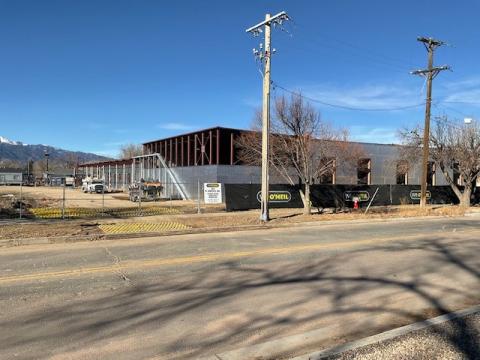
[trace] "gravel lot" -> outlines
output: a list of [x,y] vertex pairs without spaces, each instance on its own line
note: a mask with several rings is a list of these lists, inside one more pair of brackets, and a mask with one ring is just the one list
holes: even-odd
[[329,357],[328,360],[383,360],[388,359],[409,360],[413,359],[418,360],[429,360],[436,359],[441,360],[480,359],[480,314],[474,314],[461,319],[453,320],[440,325],[417,331],[411,333],[388,341],[378,343],[368,346],[346,352],[340,355]]

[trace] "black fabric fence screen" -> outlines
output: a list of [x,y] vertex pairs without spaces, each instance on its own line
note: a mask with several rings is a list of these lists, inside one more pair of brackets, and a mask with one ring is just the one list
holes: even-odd
[[[335,208],[352,207],[356,198],[359,202],[360,207],[366,207],[373,197],[372,206],[377,206],[411,204],[418,204],[420,197],[420,185],[311,185],[310,189],[311,193],[310,198],[313,207],[322,208]],[[226,211],[255,209],[260,208],[261,184],[225,184]],[[300,197],[300,185],[276,184],[270,186],[269,202],[271,208],[303,208],[303,203]],[[429,204],[458,204],[458,200],[450,186],[432,186],[428,188],[427,196]],[[480,192],[476,191],[474,203],[479,198]]]

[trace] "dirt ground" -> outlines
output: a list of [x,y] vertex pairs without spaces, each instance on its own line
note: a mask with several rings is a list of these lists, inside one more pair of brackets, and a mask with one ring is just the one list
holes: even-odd
[[[0,226],[0,239],[85,235],[103,235],[102,231],[98,226],[102,224],[148,223],[152,224],[173,222],[182,224],[193,229],[213,229],[228,228],[249,225],[261,225],[258,210],[230,213],[212,213],[167,215],[136,217],[114,219],[110,218],[86,220],[57,220],[23,223],[14,223],[10,222]],[[364,220],[394,217],[439,216],[462,216],[466,211],[458,206],[432,206],[423,211],[413,206],[399,206],[397,207],[386,207],[372,208],[369,214],[358,212],[328,213],[315,213],[311,215],[303,215],[300,209],[272,209],[270,225],[283,224],[293,224],[305,222],[320,222],[336,220]]]
[[[270,213],[271,221],[268,223],[272,225],[279,224],[283,224],[309,222],[316,222],[338,220],[363,220],[394,217],[440,216],[460,216],[465,214],[465,210],[457,206],[433,206],[423,210],[418,209],[418,207],[407,205],[408,206],[386,207],[371,208],[368,214],[362,213],[365,210],[340,212],[333,213],[332,211],[321,213],[314,213],[310,215],[306,215],[302,213],[302,209],[271,209]],[[263,223],[259,220],[259,210],[251,210],[249,211],[203,216],[192,216],[182,219],[182,223],[195,228],[220,227],[225,227],[245,225],[259,225]]]
[[84,235],[92,235],[97,234],[101,236],[102,232],[98,227],[98,223],[91,223],[80,221],[71,222],[69,221],[62,222],[33,224],[24,224],[20,223],[13,225],[0,225],[0,239],[36,238],[43,237],[69,236]]
[[[151,216],[137,216],[135,210],[138,205],[129,201],[127,195],[122,193],[96,194],[85,194],[79,189],[65,189],[66,206],[71,210],[80,209],[119,209],[119,212],[104,216],[99,212],[93,212],[94,217],[74,220],[46,220],[31,222],[19,222],[14,219],[0,225],[0,239],[86,235],[104,234],[98,225],[105,224],[146,223],[155,224],[173,222],[181,224],[194,229],[205,229],[226,228],[249,225],[261,225],[258,210],[243,211],[226,213],[223,205],[215,205],[207,206],[201,203],[201,214],[197,214],[197,202],[191,201],[171,200],[145,203],[143,210]],[[270,209],[271,225],[280,224],[340,220],[365,220],[378,218],[399,217],[434,216],[462,216],[466,210],[458,206],[442,205],[431,206],[423,210],[414,205],[385,207],[372,207],[369,213],[365,214],[363,209],[355,211],[349,209],[334,213],[332,209],[310,215],[304,215],[301,209]],[[27,208],[26,215],[33,213],[34,209],[46,210],[45,208],[58,211],[63,194],[63,188],[45,187],[23,187],[20,195],[20,186],[0,187],[0,217],[11,219],[17,216],[18,211],[13,204],[12,200],[21,198]],[[149,207],[163,211],[145,211]]]
[[[99,194],[94,193],[92,194],[82,192],[81,189],[65,188],[65,207],[70,208],[126,208],[139,206],[138,204],[130,201],[127,194],[123,192]],[[26,203],[28,207],[37,208],[42,208],[46,207],[59,208],[62,206],[63,198],[63,188],[59,187],[22,187],[22,189],[18,186],[0,186],[0,199],[14,195],[17,200],[21,199]],[[143,203],[144,206],[172,207],[184,212],[192,213],[197,211],[197,202],[188,200],[164,200],[153,202]],[[213,212],[225,209],[223,205],[208,205],[202,204],[202,209],[207,212]],[[4,205],[4,203],[0,203],[0,206]]]

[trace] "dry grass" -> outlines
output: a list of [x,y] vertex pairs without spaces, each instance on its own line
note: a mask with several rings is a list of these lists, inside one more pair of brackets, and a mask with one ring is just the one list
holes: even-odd
[[[50,217],[57,217],[61,210],[63,202],[63,189],[59,187],[23,187],[21,195],[19,186],[0,186],[0,218],[9,218],[16,217],[15,211],[12,207],[12,197],[17,200],[21,199],[27,209],[38,209],[37,212],[55,214]],[[84,213],[89,211],[94,214],[104,209],[108,212],[117,212],[121,213],[138,207],[138,203],[134,203],[130,201],[127,194],[123,193],[90,194],[84,193],[79,189],[66,188],[65,191],[65,208],[72,213]],[[197,207],[198,205],[196,201],[168,200],[162,200],[153,202],[142,202],[142,209],[149,209],[152,216],[156,212],[151,209],[156,207],[164,209],[171,209],[170,213],[181,213],[192,214],[197,213]],[[224,205],[209,205],[201,204],[202,212],[208,213],[225,211]]]
[[100,234],[102,233],[96,223],[65,222],[61,223],[57,222],[53,224],[44,223],[40,224],[27,224],[5,225],[0,226],[0,239],[32,238],[66,236],[89,235]]
[[[0,225],[0,238],[5,239],[31,237],[66,236],[100,234],[99,224],[117,224],[133,222],[147,222],[151,223],[169,221],[178,222],[186,226],[198,229],[211,228],[227,228],[241,226],[262,224],[259,218],[259,210],[255,210],[227,213],[224,209],[224,205],[202,206],[202,214],[197,214],[197,203],[193,201],[167,201],[145,203],[144,207],[161,207],[170,211],[160,213],[152,212],[154,216],[115,218],[102,217],[64,222],[58,221],[47,223]],[[362,220],[399,217],[438,216],[464,216],[466,209],[458,206],[442,205],[429,206],[425,209],[420,209],[418,205],[403,205],[397,206],[371,208],[369,214],[364,214],[364,208],[356,211],[348,210],[340,212],[326,211],[303,216],[302,209],[271,209],[271,225],[311,222]],[[59,198],[62,193],[62,188],[27,188],[23,187],[23,197],[31,208],[46,208],[58,212]],[[95,212],[102,203],[100,194],[85,194],[78,190],[67,190],[69,211],[79,211],[83,208],[89,208]],[[105,209],[119,209],[123,211],[136,205],[130,202],[125,194],[106,194]],[[19,187],[0,187],[0,197],[7,202],[11,202],[10,198],[1,196],[3,194],[10,194],[19,195]],[[2,203],[2,209],[7,205]]]
[[[385,207],[371,208],[369,213],[365,215],[364,210],[356,211],[351,211],[332,213],[314,213],[311,215],[304,215],[301,209],[272,209],[270,213],[271,217],[270,225],[309,222],[340,221],[378,219],[400,217],[441,216],[464,216],[466,209],[461,207],[446,205],[430,206],[423,210],[417,206],[407,205],[405,206]],[[249,211],[223,214],[212,214],[207,217],[203,216],[202,217],[192,216],[183,220],[184,223],[194,228],[217,227],[227,227],[245,225],[260,225],[259,214],[259,210],[253,210]]]
[[398,207],[396,214],[407,217],[416,216],[461,216],[465,215],[467,209],[461,206],[441,205],[434,206],[430,206],[425,209],[421,209],[417,206],[413,206],[408,206]]
[[[99,227],[104,224],[147,223],[158,223],[168,221],[174,221],[188,227],[196,229],[234,228],[240,226],[261,225],[258,209],[243,212],[227,213],[218,213],[193,215],[191,214],[136,217],[121,219],[109,219],[58,221],[43,223],[34,223],[6,225],[0,226],[0,239],[65,236],[103,234]],[[301,209],[271,209],[271,225],[282,225],[317,222],[363,220],[367,221],[371,219],[383,219],[399,217],[438,216],[462,216],[466,213],[464,208],[457,206],[431,206],[424,210],[419,209],[418,206],[407,205],[407,206],[386,207],[372,208],[371,213],[365,214],[363,212],[317,213],[310,215],[303,215]]]

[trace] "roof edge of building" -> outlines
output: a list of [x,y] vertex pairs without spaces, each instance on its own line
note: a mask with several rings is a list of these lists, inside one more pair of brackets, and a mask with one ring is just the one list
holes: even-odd
[[192,135],[199,133],[211,131],[216,130],[228,130],[238,132],[245,131],[249,131],[245,129],[242,129],[234,128],[219,126],[213,126],[215,127],[211,127],[197,130],[186,133],[183,133],[176,135],[163,138],[156,139],[142,143],[142,145],[145,145],[153,143],[172,139]]

